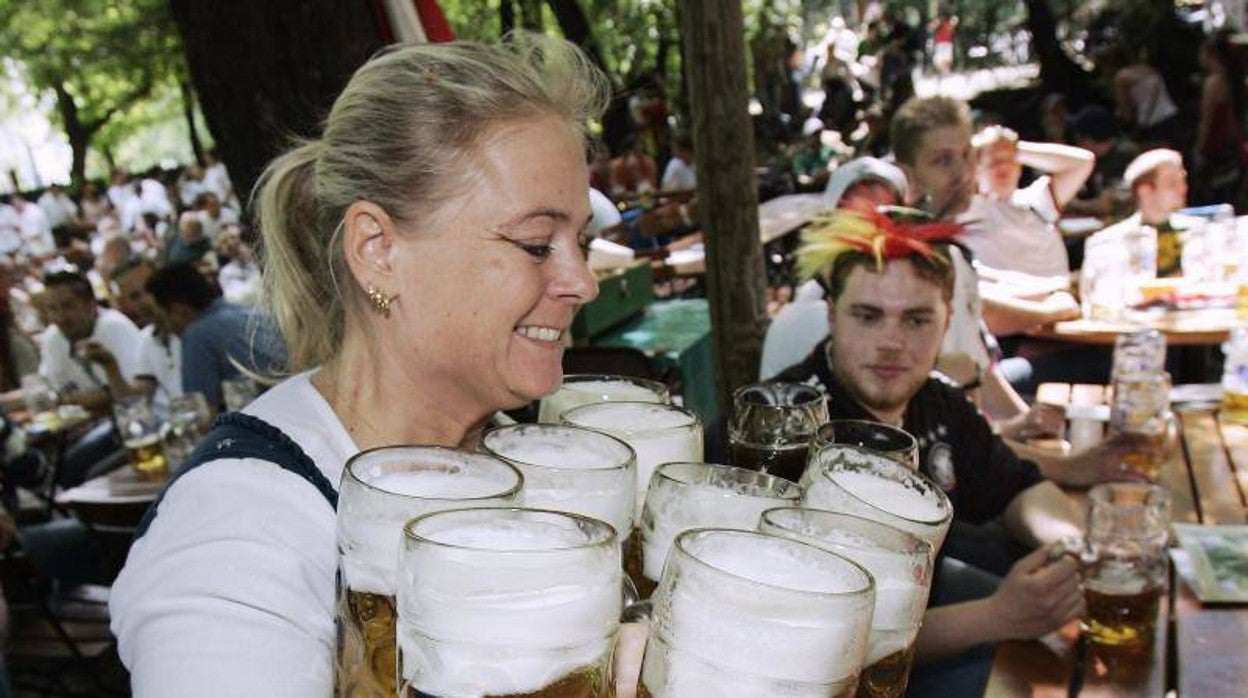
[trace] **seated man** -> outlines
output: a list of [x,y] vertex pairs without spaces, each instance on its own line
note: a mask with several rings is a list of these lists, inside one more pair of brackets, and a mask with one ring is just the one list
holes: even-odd
[[[978,262],[993,269],[1016,272],[1041,277],[1068,277],[1070,271],[1066,249],[1056,223],[1064,206],[1076,193],[1092,171],[1094,158],[1090,151],[1061,144],[1022,141],[1013,130],[999,126],[988,126],[971,140],[976,152],[976,175],[978,191],[963,218],[966,222],[961,240],[974,254]],[[1019,187],[1024,165],[1045,173],[1023,189]]]
[[[905,231],[890,225],[877,228],[868,243],[884,238],[878,254],[853,244],[841,245],[841,251],[821,252],[805,247],[803,268],[820,270],[829,291],[830,338],[801,363],[779,374],[778,379],[811,384],[827,392],[833,418],[869,419],[903,427],[920,441],[920,470],[947,491],[954,506],[955,526],[944,547],[949,556],[976,561],[1004,557],[988,536],[959,535],[958,522],[969,530],[998,520],[1009,538],[1001,543],[1036,550],[1015,562],[994,590],[991,576],[948,561],[942,562],[940,590],[933,600],[956,602],[928,611],[918,638],[912,694],[921,695],[939,685],[948,695],[980,695],[991,664],[991,650],[981,647],[1005,639],[1038,637],[1083,614],[1083,598],[1076,564],[1067,558],[1051,562],[1049,544],[1079,531],[1079,516],[1069,499],[1032,464],[1015,456],[960,389],[930,376],[950,317],[955,274],[946,245],[915,244]],[[965,573],[986,583],[982,595],[962,594],[969,586],[950,577]],[[931,669],[937,660],[949,660],[944,672]],[[834,226],[829,229],[829,238],[841,237]]]
[[1144,225],[1151,226],[1157,230],[1157,275],[1161,277],[1181,275],[1182,243],[1180,233],[1195,222],[1190,218],[1174,215],[1187,204],[1187,175],[1180,152],[1168,149],[1154,149],[1141,154],[1130,163],[1124,176],[1124,181],[1131,191],[1138,206],[1136,213],[1094,234],[1086,243],[1087,257],[1094,259],[1109,247],[1119,246],[1128,232],[1137,230]]
[[284,368],[287,353],[274,327],[251,309],[229,304],[220,297],[220,292],[189,262],[159,268],[147,281],[146,288],[169,320],[170,329],[181,338],[181,375],[183,392],[202,392],[211,408],[219,409],[223,402],[222,381],[240,374],[239,365],[252,372],[267,373]]
[[112,295],[116,307],[141,326],[136,362],[135,379],[130,393],[151,396],[158,407],[167,406],[170,399],[182,395],[181,380],[181,343],[179,338],[170,331],[145,286],[155,269],[151,262],[135,256],[114,270],[111,283]]

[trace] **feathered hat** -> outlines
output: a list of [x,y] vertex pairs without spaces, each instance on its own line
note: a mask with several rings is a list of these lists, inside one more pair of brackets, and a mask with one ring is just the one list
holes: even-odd
[[817,216],[803,232],[797,255],[798,270],[803,278],[815,278],[825,282],[837,259],[846,252],[859,252],[873,256],[876,272],[882,271],[887,260],[917,255],[937,264],[949,264],[948,258],[933,248],[933,244],[952,241],[962,230],[961,224],[949,222],[933,222],[929,214],[917,209],[893,206],[863,206],[836,210]]

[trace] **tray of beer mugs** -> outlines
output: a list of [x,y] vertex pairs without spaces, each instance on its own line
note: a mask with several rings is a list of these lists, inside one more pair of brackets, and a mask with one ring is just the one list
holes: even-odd
[[1248,525],[1222,525],[1216,526],[1176,523],[1172,525],[1182,550],[1171,551],[1177,570],[1189,584],[1200,601],[1207,604],[1248,603]]

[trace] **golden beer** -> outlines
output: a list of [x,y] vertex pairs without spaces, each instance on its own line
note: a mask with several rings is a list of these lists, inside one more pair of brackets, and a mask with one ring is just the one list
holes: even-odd
[[1226,421],[1242,424],[1248,424],[1248,394],[1231,390],[1225,390],[1222,402],[1219,411],[1219,416]]
[[[852,681],[839,691],[831,696],[831,698],[855,698],[855,686]],[[637,698],[669,698],[665,696],[657,696],[651,693],[644,683],[639,683],[637,693]],[[857,694],[861,696],[861,691]]]
[[1130,452],[1123,456],[1124,463],[1134,470],[1142,474],[1151,481],[1156,481],[1160,473],[1161,466],[1165,458],[1165,447],[1166,433],[1162,431],[1154,434],[1132,434],[1138,441],[1138,445]]
[[864,668],[859,680],[857,698],[901,698],[905,693],[915,653],[915,646],[913,642],[909,647],[891,654]]
[[1082,626],[1090,641],[1098,645],[1119,648],[1133,648],[1146,649],[1152,646],[1162,589],[1161,585],[1151,586],[1135,593],[1118,593],[1096,589],[1094,582],[1088,582],[1085,594],[1087,613],[1082,622]]
[[[524,693],[494,694],[487,694],[482,698],[613,698],[614,692],[609,680],[608,658],[604,658],[598,665],[587,667],[569,674],[538,690]],[[404,698],[444,698],[425,693],[409,685],[404,694]]]
[[156,480],[164,480],[168,474],[168,464],[159,435],[155,433],[124,442],[131,461],[138,472],[147,479]]
[[336,696],[388,698],[396,694],[396,604],[393,596],[347,590],[339,593],[337,620],[340,649],[337,659],[336,676]]

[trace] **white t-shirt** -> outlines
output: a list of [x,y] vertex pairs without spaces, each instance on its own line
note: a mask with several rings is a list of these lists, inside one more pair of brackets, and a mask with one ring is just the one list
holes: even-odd
[[[98,365],[71,354],[72,344],[56,325],[50,325],[39,337],[41,360],[39,371],[57,391],[70,390],[83,390],[102,387],[108,385],[106,372]],[[120,372],[127,382],[132,381],[136,373],[140,333],[131,320],[115,309],[99,308],[92,334],[88,339],[99,343],[112,353],[117,361]]]
[[693,165],[678,157],[673,157],[668,161],[662,177],[660,191],[683,191],[696,189],[696,173]]
[[56,251],[56,245],[48,219],[41,207],[34,203],[29,202],[23,207],[19,218],[20,230],[27,253],[33,256],[41,256],[50,254]]
[[[330,697],[333,693],[335,580],[337,565],[335,514],[320,492],[303,478],[258,459],[226,459],[196,468],[167,490],[151,528],[133,547],[111,594],[110,612],[121,658],[130,672],[132,691],[137,698],[175,696],[181,698],[253,696],[272,698]],[[285,380],[248,406],[245,411],[280,429],[300,446],[332,484],[338,484],[345,461],[359,450],[332,410],[311,384],[309,372]]]
[[21,225],[20,217],[15,208],[6,204],[0,204],[0,254],[12,254],[21,249],[23,242],[20,231]]
[[158,407],[167,406],[169,399],[183,395],[181,376],[181,347],[180,338],[175,335],[169,336],[167,344],[157,337],[154,325],[149,325],[140,330],[140,343],[137,351],[135,375],[151,377],[157,382],[157,388],[153,400]]
[[56,196],[50,191],[46,191],[38,200],[38,205],[42,208],[50,227],[55,228],[78,216],[79,210],[77,204],[64,192]]
[[220,161],[205,170],[202,182],[205,189],[216,194],[222,203],[227,203],[232,195],[232,184],[225,165]]
[[942,341],[941,354],[966,354],[985,372],[991,367],[991,358],[986,341],[988,334],[982,320],[983,315],[982,302],[978,288],[978,275],[960,250],[950,245],[950,253],[955,269],[955,284],[951,307],[950,325]]
[[239,218],[237,213],[233,209],[222,206],[219,211],[218,217],[212,218],[206,210],[198,212],[198,219],[202,224],[204,236],[215,243],[220,232],[226,225],[238,223]]
[[236,305],[254,306],[258,302],[261,288],[261,276],[258,266],[254,261],[245,265],[241,264],[236,260],[232,260],[221,268],[218,274],[218,282],[225,300]]
[[1059,212],[1050,189],[1050,178],[1044,175],[1025,188],[1016,190],[1009,203],[976,195],[966,213],[959,217],[966,225],[960,239],[974,254],[977,261],[993,268],[1042,276],[1064,276],[1069,274],[1069,261],[1063,240],[1055,225]]

